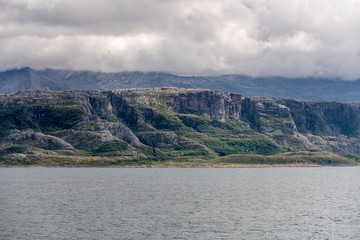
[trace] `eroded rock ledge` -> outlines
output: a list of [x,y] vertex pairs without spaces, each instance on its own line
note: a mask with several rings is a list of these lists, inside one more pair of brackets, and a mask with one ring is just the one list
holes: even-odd
[[215,159],[222,156],[241,154],[271,155],[289,152],[330,152],[350,157],[356,160],[360,152],[359,130],[360,126],[360,103],[349,103],[302,101],[274,98],[246,97],[217,90],[166,88],[150,88],[148,89],[122,89],[105,92],[94,90],[76,90],[56,92],[45,90],[28,90],[10,94],[0,95],[0,138],[1,155],[6,158],[7,155],[17,153],[30,158],[39,159],[39,153],[51,157],[80,156],[112,158],[115,162],[148,160],[157,161],[171,159]]

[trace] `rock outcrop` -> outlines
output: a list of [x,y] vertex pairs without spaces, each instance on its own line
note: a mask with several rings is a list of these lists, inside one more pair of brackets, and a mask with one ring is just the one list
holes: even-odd
[[76,90],[57,92],[46,90],[29,90],[0,96],[0,147],[6,152],[8,147],[22,145],[52,151],[69,151],[102,156],[110,153],[115,156],[124,156],[136,158],[162,158],[193,157],[209,158],[219,155],[240,154],[245,153],[268,154],[287,151],[323,151],[355,156],[360,155],[360,103],[350,103],[302,101],[275,98],[246,97],[217,90],[165,88],[153,88],[149,89],[123,89],[106,92],[94,90]]
[[35,132],[31,130],[26,130],[28,131],[16,131],[13,133],[2,139],[2,144],[6,143],[10,144],[14,143],[18,144],[31,146],[48,150],[65,150],[76,151],[76,149],[70,144],[61,139],[54,136],[46,135],[42,133],[38,132]]

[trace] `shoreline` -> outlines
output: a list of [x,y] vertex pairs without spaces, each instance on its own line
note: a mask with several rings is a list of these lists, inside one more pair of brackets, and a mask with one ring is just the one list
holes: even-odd
[[182,164],[174,165],[115,165],[117,166],[105,165],[94,166],[88,165],[47,165],[49,166],[43,165],[34,165],[30,166],[22,165],[0,165],[0,168],[293,168],[299,167],[303,168],[314,167],[316,168],[321,167],[356,167],[359,165],[327,165],[305,164],[272,164],[274,165],[268,164],[222,164],[204,165]]

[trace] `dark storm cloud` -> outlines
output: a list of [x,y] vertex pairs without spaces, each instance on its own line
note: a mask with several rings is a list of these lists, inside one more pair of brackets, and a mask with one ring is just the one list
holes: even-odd
[[341,77],[345,79],[360,78],[360,30],[359,0],[319,0],[315,1],[303,0],[156,0],[106,0],[102,1],[88,0],[0,0],[0,49],[1,53],[0,66],[2,70],[16,67],[29,66],[36,68],[59,68],[110,71],[136,70],[149,71],[166,71],[189,74],[210,74],[237,73],[255,75],[310,76]]

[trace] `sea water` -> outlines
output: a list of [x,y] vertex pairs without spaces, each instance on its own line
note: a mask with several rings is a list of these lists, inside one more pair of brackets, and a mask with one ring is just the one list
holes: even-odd
[[0,168],[0,239],[157,239],[327,239],[360,239],[360,167],[323,167],[321,168],[156,168],[152,169],[132,168]]

